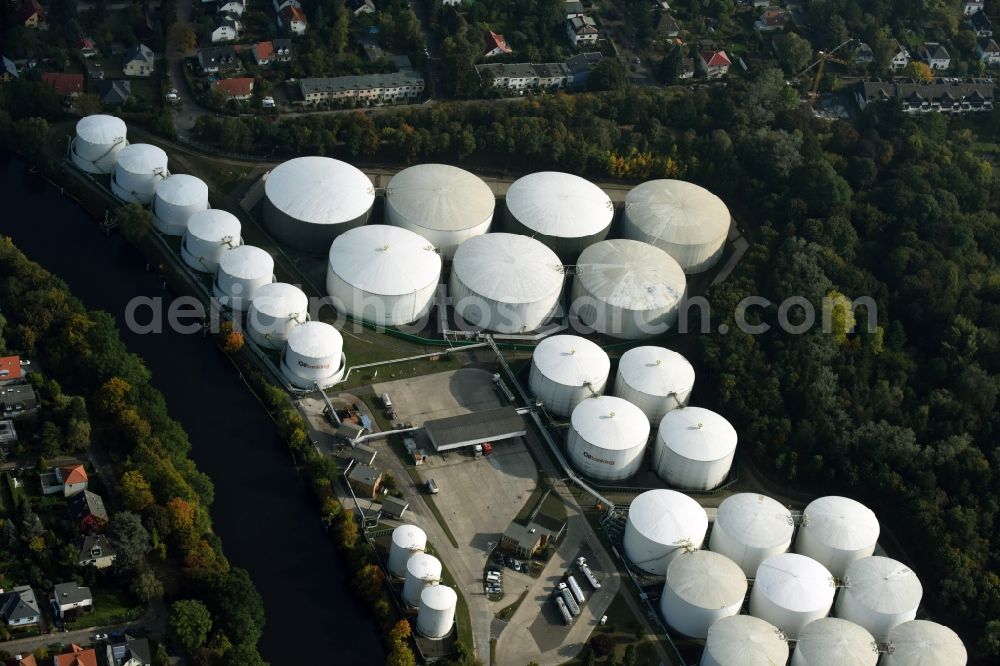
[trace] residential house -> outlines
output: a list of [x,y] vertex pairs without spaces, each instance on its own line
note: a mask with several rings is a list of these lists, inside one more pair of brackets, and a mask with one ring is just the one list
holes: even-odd
[[507,44],[503,35],[495,33],[491,31],[485,31],[484,36],[485,45],[483,57],[488,58],[513,53]]
[[599,35],[599,31],[593,18],[585,15],[566,20],[566,29],[567,35],[573,45],[580,47],[586,45],[595,43]]
[[442,5],[447,6],[458,6],[462,4],[463,0],[442,0]]
[[561,88],[567,86],[570,81],[571,72],[565,63],[545,63],[541,64],[523,63],[515,64],[488,64],[475,66],[480,79],[489,81],[493,87],[519,92]]
[[964,16],[970,16],[984,11],[984,0],[964,0],[962,8]]
[[14,657],[5,661],[6,666],[38,666],[36,659],[32,654],[16,654]]
[[943,45],[935,42],[927,42],[918,46],[918,57],[926,63],[932,70],[939,71],[947,69],[950,65],[950,55]]
[[236,50],[233,46],[219,46],[217,47],[207,47],[199,50],[197,56],[199,67],[203,73],[223,73],[236,71],[240,69],[242,64],[240,57]]
[[155,60],[153,51],[147,46],[140,43],[138,46],[131,50],[125,55],[123,65],[123,71],[126,76],[138,77],[139,76],[149,76],[153,74],[155,66]]
[[[0,357],[0,386],[4,386],[23,383],[24,378],[24,366],[22,366],[20,356],[8,356],[6,357]],[[10,62],[11,69],[15,68],[12,62],[5,58],[6,62]],[[16,69],[14,69],[13,78],[17,78]]]
[[357,495],[368,498],[374,498],[378,492],[383,479],[383,472],[377,468],[366,465],[356,464],[352,468],[348,475],[348,482]]
[[36,0],[23,0],[21,4],[18,16],[21,24],[28,28],[34,29],[45,30],[48,28],[46,13],[45,8]]
[[716,51],[700,51],[698,55],[698,63],[699,67],[706,77],[711,79],[723,77],[727,74],[732,63],[723,49]]
[[363,14],[372,14],[376,13],[376,8],[374,2],[371,0],[348,0],[348,7],[355,16]]
[[95,41],[89,37],[81,37],[78,43],[78,49],[84,58],[90,58],[98,55],[98,50]]
[[363,444],[358,444],[351,447],[351,457],[355,460],[356,464],[373,465],[374,460],[377,456],[377,449]]
[[585,10],[582,3],[577,0],[566,0],[564,5],[565,17],[567,20],[578,17],[581,17],[585,15]]
[[17,434],[13,420],[0,420],[0,446],[6,446],[15,443],[17,440]]
[[76,523],[81,533],[88,534],[99,532],[105,528],[108,522],[108,514],[101,496],[88,490],[84,490],[72,497],[68,503],[68,508],[71,516]]
[[84,92],[84,78],[83,74],[44,72],[42,75],[42,81],[53,88],[59,97],[74,97],[78,96]]
[[[6,83],[18,78],[18,72],[15,63],[9,58],[5,56],[0,56],[0,81]],[[2,385],[2,381],[0,381],[0,385]]]
[[259,66],[266,66],[278,62],[288,62],[292,60],[291,40],[287,39],[274,39],[276,40],[263,41],[254,43],[251,48],[251,54],[255,62]]
[[131,96],[131,82],[127,80],[102,80],[99,85],[98,92],[101,103],[108,106],[119,106],[125,104]]
[[778,6],[768,6],[764,10],[759,19],[755,21],[754,28],[757,32],[766,32],[783,30],[790,20],[790,13],[788,10]]
[[38,398],[33,387],[26,383],[22,383],[0,388],[0,417],[6,417],[17,416],[37,410],[39,406]]
[[65,618],[67,613],[80,609],[93,608],[93,597],[89,587],[81,587],[76,582],[58,583],[54,587],[51,602],[53,611],[61,618]]
[[412,101],[420,97],[425,87],[424,78],[412,70],[405,70],[396,73],[324,78],[305,78],[299,80],[299,91],[305,103],[334,102],[347,102],[371,104],[377,104]]
[[906,79],[896,79],[892,81],[866,81],[858,83],[855,87],[855,95],[856,101],[862,110],[873,103],[892,101],[901,105],[903,111],[909,113],[953,113],[987,112],[992,111],[994,103],[994,84],[989,79],[975,79],[958,82],[952,82],[946,79],[938,79],[931,83],[920,83]]
[[101,534],[84,536],[78,557],[77,565],[82,567],[87,566],[93,566],[99,569],[107,568],[112,565],[116,556],[116,551],[107,538]]
[[277,20],[279,27],[287,28],[290,32],[300,35],[305,33],[308,27],[308,20],[304,11],[298,0],[286,0],[280,4],[274,0],[277,16]]
[[854,63],[864,65],[871,64],[874,60],[874,53],[870,46],[864,42],[857,42],[850,51],[850,56]]
[[216,14],[216,25],[211,34],[211,39],[212,43],[232,41],[238,38],[241,30],[240,16],[234,13],[228,12]]
[[231,13],[236,15],[242,17],[246,9],[246,0],[220,0],[217,7],[217,13]]
[[670,13],[666,12],[662,12],[659,17],[656,23],[655,30],[659,37],[671,39],[678,37],[680,30],[678,23]]
[[87,473],[82,464],[56,467],[49,473],[41,474],[42,491],[44,495],[61,494],[66,498],[84,492],[87,488],[89,479]]
[[146,638],[135,638],[126,633],[122,642],[108,644],[106,648],[106,658],[108,666],[148,666],[152,665],[150,645]]
[[895,47],[893,56],[890,62],[892,69],[899,70],[904,68],[909,64],[911,57],[910,52],[901,44],[895,39]]
[[977,54],[980,60],[991,66],[1000,64],[1000,47],[994,38],[986,38],[979,40],[977,46]]
[[85,649],[76,644],[71,644],[70,648],[62,654],[54,656],[53,666],[98,666],[97,655],[95,649]]
[[14,586],[10,592],[0,591],[0,620],[12,627],[22,627],[38,623],[41,615],[34,591],[30,586]]
[[400,520],[409,508],[409,504],[403,499],[388,495],[383,498],[381,507],[382,513]]
[[242,101],[251,99],[255,80],[251,77],[239,77],[237,78],[220,79],[213,84],[213,90],[220,92],[225,99],[233,99]]
[[976,34],[980,38],[993,36],[993,32],[992,23],[984,11],[980,11],[971,15],[969,21],[973,30]]
[[693,78],[695,73],[695,63],[693,58],[684,58],[682,62],[681,70],[678,78],[684,80]]
[[603,55],[599,52],[586,52],[571,56],[566,60],[565,64],[569,72],[567,80],[567,85],[571,87],[578,88],[586,86],[590,73],[597,64],[603,60]]
[[749,4],[754,8],[761,8],[766,7],[772,4],[772,0],[753,0],[746,4]]

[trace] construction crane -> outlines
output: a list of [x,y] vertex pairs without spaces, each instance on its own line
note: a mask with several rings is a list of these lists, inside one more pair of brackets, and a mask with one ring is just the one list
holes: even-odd
[[814,103],[818,95],[818,88],[824,72],[825,66],[828,61],[846,65],[846,61],[834,55],[838,51],[847,46],[857,43],[858,39],[852,38],[845,41],[829,51],[817,51],[817,60],[799,73],[796,77],[801,77],[814,68],[818,69],[808,92],[809,101]]

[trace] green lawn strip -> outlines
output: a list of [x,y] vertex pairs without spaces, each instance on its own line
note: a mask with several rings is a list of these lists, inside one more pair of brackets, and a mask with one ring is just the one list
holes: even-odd
[[529,590],[525,589],[519,596],[518,599],[511,604],[505,607],[496,613],[495,618],[506,621],[511,619],[527,596]]
[[127,622],[138,617],[142,612],[143,608],[132,606],[127,600],[124,594],[103,590],[95,590],[93,612],[84,612],[75,620],[67,625],[70,630],[81,629],[91,627],[99,627]]

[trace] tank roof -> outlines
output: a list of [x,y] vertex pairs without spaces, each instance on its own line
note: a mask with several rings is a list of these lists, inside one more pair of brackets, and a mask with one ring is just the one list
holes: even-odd
[[909,666],[964,666],[968,658],[967,651],[962,641],[954,631],[944,625],[924,620],[913,620],[896,626],[890,631],[889,642],[892,647],[892,663]]
[[821,542],[832,547],[848,550],[861,549],[876,543],[880,532],[879,523],[874,513],[864,505],[852,499],[838,496],[825,496],[812,501],[804,510],[805,520],[803,529],[807,529],[816,538]]
[[130,144],[119,152],[116,159],[116,165],[126,171],[138,174],[155,173],[166,168],[168,160],[166,153],[158,147],[150,144]]
[[241,224],[238,218],[226,211],[219,209],[207,209],[193,213],[187,223],[187,233],[201,239],[216,241],[221,241],[227,237],[232,237],[234,241],[238,241],[241,230]]
[[748,588],[748,580],[738,565],[728,558],[720,554],[704,550],[698,550],[681,554],[671,560],[666,573],[666,584],[683,600],[699,608],[718,609],[742,603]]
[[251,308],[261,313],[271,316],[280,318],[295,314],[304,313],[308,307],[308,298],[302,290],[291,284],[277,282],[261,286],[255,293],[252,303]]
[[448,610],[455,607],[457,603],[457,594],[452,588],[444,585],[434,585],[421,590],[420,599],[421,604],[433,610]]
[[388,225],[365,225],[342,233],[333,241],[328,254],[330,268],[346,282],[356,288],[380,295],[399,295],[412,293],[438,281],[442,265],[442,259],[431,244],[423,237],[407,229]]
[[[692,498],[676,491],[664,489],[654,489],[638,495],[630,504],[628,519],[639,533],[655,542],[668,545],[681,545],[677,540],[687,538],[691,533],[704,535],[708,525],[708,518],[704,509]],[[701,544],[692,544],[696,547]]]
[[645,444],[650,432],[650,425],[644,413],[636,406],[621,398],[601,395],[583,400],[573,410],[571,417],[572,428],[585,440],[591,444],[607,450],[620,450],[631,449],[639,443]]
[[205,182],[194,176],[183,174],[173,174],[156,184],[155,195],[158,199],[166,203],[180,206],[194,204],[208,201],[208,188]]
[[342,348],[343,340],[339,331],[329,324],[318,321],[309,321],[297,326],[288,334],[287,345],[288,349],[302,356],[312,358],[324,358],[332,355]]
[[548,236],[570,238],[582,237],[596,234],[610,225],[614,214],[613,204],[607,194],[595,185],[576,175],[552,171],[533,173],[520,178],[509,186],[506,196],[507,209],[520,223],[537,232]]
[[93,114],[80,119],[76,126],[76,135],[83,140],[93,144],[114,144],[126,137],[127,129],[125,122],[116,117],[102,114]]
[[789,648],[780,631],[775,627],[762,619],[746,615],[734,615],[717,620],[709,629],[706,641],[706,648],[717,663],[727,666],[780,666],[786,663],[789,655]]
[[590,295],[610,305],[631,310],[650,310],[674,306],[682,299],[686,290],[686,277],[679,263],[663,250],[643,242],[625,239],[612,239],[598,242],[584,249],[576,263],[576,279]]
[[610,369],[610,360],[606,352],[596,344],[582,337],[570,335],[556,335],[545,338],[535,349],[532,356],[533,364],[548,378],[561,384],[573,386],[582,386],[589,382],[602,381],[606,379]]
[[660,423],[658,433],[669,449],[690,460],[703,461],[713,461],[726,457],[735,450],[737,443],[737,433],[731,424],[722,416],[710,410],[698,407],[680,407],[666,413]]
[[673,244],[695,244],[710,241],[728,233],[731,221],[729,210],[718,197],[702,187],[681,180],[663,179],[648,181],[637,186],[626,195],[625,208],[630,221],[650,236]]
[[531,303],[561,292],[564,278],[563,266],[555,253],[539,241],[522,235],[503,233],[489,233],[468,239],[457,248],[453,261],[452,269],[463,283],[478,295],[504,303]]
[[727,498],[718,506],[716,524],[722,526],[726,535],[746,546],[764,548],[789,541],[795,531],[791,511],[772,498],[754,493],[738,493]]
[[840,618],[826,617],[811,622],[799,633],[795,650],[808,660],[809,666],[875,666],[879,657],[879,653],[874,638],[867,630],[852,622]]
[[618,375],[632,388],[650,395],[663,396],[690,389],[695,381],[695,373],[691,364],[681,354],[661,347],[651,346],[640,346],[629,350],[621,356],[618,367]]
[[441,164],[421,164],[404,169],[392,177],[386,189],[387,205],[413,225],[428,229],[444,231],[460,231],[479,225],[495,211],[495,197],[491,189],[478,176],[457,167]]
[[844,580],[853,597],[864,606],[881,613],[899,613],[916,609],[919,605],[923,594],[923,588],[916,574],[909,568],[894,559],[878,556],[871,556],[854,561],[848,568]]
[[799,612],[808,612],[831,603],[836,592],[832,575],[823,565],[806,556],[790,553],[784,553],[768,558],[759,566],[755,579],[755,590],[759,589],[773,603],[784,609]]
[[352,165],[326,157],[307,156],[291,159],[272,169],[265,182],[265,193],[269,201],[278,209],[292,218],[315,224],[337,224],[358,218],[373,206],[376,191],[368,177]]
[[235,278],[246,279],[254,279],[269,275],[273,272],[274,263],[272,256],[259,247],[246,245],[242,245],[224,253],[220,259],[219,270]]

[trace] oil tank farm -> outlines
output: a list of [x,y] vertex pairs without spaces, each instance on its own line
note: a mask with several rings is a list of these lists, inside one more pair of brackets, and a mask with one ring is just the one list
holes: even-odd
[[749,609],[751,614],[767,621],[781,629],[788,638],[795,639],[806,625],[829,614],[832,606],[836,590],[833,577],[823,565],[806,556],[790,553],[771,556],[758,567],[750,597]]
[[665,582],[660,601],[660,608],[665,620],[676,631],[692,638],[705,638],[711,626],[722,618],[738,614],[743,603],[748,587],[747,579],[740,568],[725,556],[709,551],[700,550],[691,552],[684,552],[673,558],[667,569]]
[[731,468],[737,444],[737,433],[730,423],[721,415],[701,407],[685,407],[670,411],[661,419],[657,433],[653,457],[653,466],[660,477],[673,487],[692,490],[705,490],[715,488],[725,480]]
[[874,638],[868,631],[849,621],[837,618],[827,617],[809,623],[799,635],[790,666],[876,666],[880,654]]
[[719,198],[704,188],[684,181],[665,179],[645,182],[632,189],[626,196],[622,224],[622,236],[656,245],[672,256],[688,274],[701,273],[713,267],[721,257],[731,222],[729,210]]
[[318,383],[322,389],[337,383],[344,374],[346,360],[343,351],[343,339],[339,331],[331,325],[317,321],[309,321],[293,328],[289,334],[282,358],[281,369],[283,376],[294,386],[305,389],[314,389],[314,383]]
[[161,148],[148,144],[131,144],[122,149],[117,155],[111,186],[113,194],[125,203],[136,203],[147,205],[152,202],[157,183],[169,176],[167,155]]
[[274,260],[266,251],[254,246],[242,245],[223,254],[219,261],[214,287],[214,292],[222,304],[239,311],[246,311],[259,288],[273,281]]
[[646,243],[625,239],[615,239],[594,243],[582,251],[576,263],[576,271],[571,294],[571,311],[583,325],[605,335],[628,340],[639,340],[663,334],[675,325],[686,288],[686,277],[680,265],[664,251]]
[[167,235],[181,236],[185,233],[189,219],[195,213],[206,210],[209,206],[207,185],[199,178],[185,174],[175,174],[156,183],[152,207],[154,228]]
[[654,427],[658,426],[664,415],[675,408],[687,405],[695,380],[695,372],[690,363],[679,353],[661,347],[641,346],[629,350],[622,355],[619,361],[613,394],[627,400],[641,409]]
[[404,577],[406,563],[411,556],[417,553],[424,552],[427,541],[426,533],[420,528],[415,525],[405,524],[394,529],[392,533],[388,561],[388,566],[392,575]]
[[700,666],[781,666],[787,662],[789,654],[788,644],[779,630],[767,622],[755,617],[743,615],[736,615],[721,619],[714,624],[709,629]]
[[880,642],[886,641],[892,628],[915,618],[922,596],[922,586],[916,574],[909,568],[894,559],[878,556],[872,556],[857,560],[848,567],[836,605],[837,616],[855,623],[867,630]]
[[292,329],[308,320],[308,299],[304,292],[294,285],[278,282],[264,285],[257,290],[249,308],[247,320],[249,337],[260,346],[275,349],[283,349],[286,343],[288,336]]
[[827,496],[816,499],[805,508],[801,526],[795,541],[795,552],[807,555],[827,567],[835,577],[842,578],[853,561],[873,555],[880,531],[879,523],[874,513],[864,505],[852,499],[838,496]]
[[429,312],[441,275],[442,259],[433,246],[423,237],[409,230],[388,225],[369,225],[344,232],[335,239],[329,249],[326,287],[335,308],[353,317],[374,323],[395,326],[407,324],[418,320]]
[[515,234],[491,233],[471,238],[460,245],[454,256],[449,284],[449,290],[457,316],[471,325],[500,333],[516,334],[534,331],[557,313],[565,275],[562,264],[554,252],[537,240]]
[[794,529],[794,523],[791,511],[772,498],[752,493],[738,493],[727,498],[718,506],[716,519],[709,541],[709,548],[730,558],[739,566],[748,578],[754,577],[760,564],[769,557],[787,552],[791,546]]
[[681,553],[699,549],[704,541],[708,526],[707,512],[693,499],[674,490],[656,489],[639,494],[631,503],[624,533],[623,544],[626,557],[638,568],[655,575],[664,575],[672,560]]
[[457,593],[450,587],[439,584],[424,588],[420,593],[419,604],[416,626],[418,633],[428,638],[437,639],[446,637],[452,630],[457,603]]
[[94,174],[109,174],[114,170],[118,153],[128,145],[126,123],[117,117],[99,114],[83,117],[76,125],[76,134],[71,145],[71,159],[74,165],[86,172]]
[[506,230],[536,238],[554,251],[565,263],[574,263],[576,258],[586,247],[605,238],[610,230],[614,215],[613,205],[608,195],[595,185],[578,176],[560,172],[538,172],[521,177],[510,185],[506,194]]
[[927,620],[912,620],[896,627],[889,632],[889,650],[882,659],[881,666],[966,666],[968,659],[967,650],[958,635],[948,627]]
[[540,400],[549,412],[564,417],[571,415],[575,407],[584,400],[604,393],[610,370],[610,360],[606,352],[593,342],[581,337],[569,335],[556,335],[544,339],[533,352],[529,378],[529,387],[536,399]]
[[241,233],[241,223],[233,214],[219,209],[207,209],[193,214],[188,220],[187,229],[182,240],[181,255],[186,264],[196,270],[208,273],[215,273],[223,253],[242,244]]
[[487,233],[492,223],[496,200],[492,191],[478,176],[457,167],[441,164],[421,164],[404,169],[391,178],[386,189],[385,204],[386,223],[412,231],[426,238],[429,243],[438,248],[444,259],[451,260],[458,246],[469,238]]
[[422,592],[426,588],[437,585],[440,581],[442,566],[439,560],[435,557],[425,553],[415,553],[406,561],[406,571],[403,589],[403,599],[409,605],[416,608],[419,604]]
[[573,409],[567,441],[567,454],[571,463],[578,471],[591,478],[604,481],[619,481],[629,478],[637,472],[642,463],[650,430],[650,425],[644,414],[635,406],[620,398],[609,396],[599,396],[584,400]]
[[313,254],[321,255],[327,252],[332,241],[341,233],[366,223],[375,199],[375,189],[366,175],[356,168],[346,163],[326,157],[308,156],[293,159],[280,164],[267,175],[264,188],[263,219],[267,230],[283,243],[294,249]]

